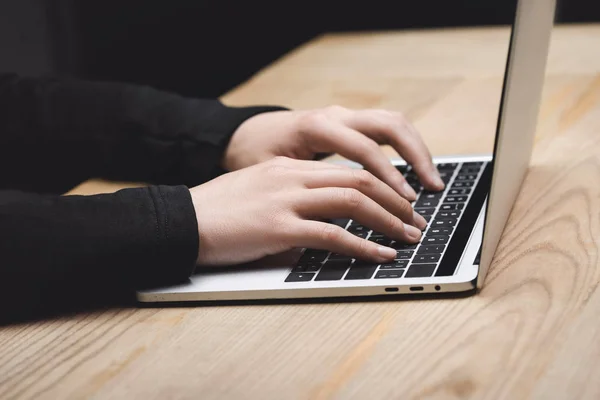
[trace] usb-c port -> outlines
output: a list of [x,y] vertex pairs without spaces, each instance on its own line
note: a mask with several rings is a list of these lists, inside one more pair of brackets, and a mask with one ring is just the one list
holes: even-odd
[[384,289],[386,290],[384,291],[389,292],[397,292],[400,290],[396,287],[389,287]]
[[425,289],[421,286],[418,286],[414,287],[410,287],[410,291],[422,291]]

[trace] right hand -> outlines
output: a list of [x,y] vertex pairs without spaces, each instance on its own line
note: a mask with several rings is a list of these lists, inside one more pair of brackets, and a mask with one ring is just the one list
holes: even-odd
[[304,161],[281,157],[224,175],[190,190],[197,216],[199,236],[198,265],[230,265],[248,262],[296,248],[311,248],[328,250],[371,262],[387,262],[395,259],[396,251],[357,237],[338,226],[321,221],[326,219],[341,218],[353,219],[360,223],[393,239],[410,243],[418,242],[426,223],[423,217],[413,211],[411,204],[390,187],[365,170],[358,170],[317,161]]

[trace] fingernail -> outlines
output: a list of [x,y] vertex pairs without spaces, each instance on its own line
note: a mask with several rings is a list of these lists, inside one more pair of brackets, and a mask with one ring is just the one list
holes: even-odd
[[426,219],[415,211],[413,213],[413,218],[416,224],[419,229],[423,230],[427,227],[427,223]]
[[408,201],[409,200],[415,200],[416,198],[416,193],[410,185],[406,182],[404,182],[403,186],[403,190],[404,194]]
[[396,250],[393,249],[388,247],[384,247],[380,246],[378,249],[379,254],[386,260],[392,259],[395,258],[396,254],[397,254]]
[[421,235],[421,231],[417,228],[411,225],[405,224],[405,231],[408,236],[412,239],[416,240],[420,239]]

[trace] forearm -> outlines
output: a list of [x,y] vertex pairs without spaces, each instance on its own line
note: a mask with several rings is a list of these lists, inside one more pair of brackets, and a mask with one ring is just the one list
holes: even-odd
[[185,280],[194,270],[198,254],[198,237],[196,217],[188,189],[184,187],[151,186],[147,188],[122,190],[113,194],[90,196],[46,196],[17,192],[0,192],[0,320],[18,314],[28,314],[67,302],[77,303],[100,291],[107,296],[115,292],[133,291],[137,287],[152,285],[164,285]]
[[282,109],[278,107],[231,108],[214,99],[192,99],[142,86],[118,83],[71,80],[21,78],[14,75],[2,75],[0,79],[0,168],[9,171],[0,182],[20,189],[62,192],[71,185],[92,177],[194,186],[208,180],[219,165],[230,137],[241,123],[252,116],[265,111]]

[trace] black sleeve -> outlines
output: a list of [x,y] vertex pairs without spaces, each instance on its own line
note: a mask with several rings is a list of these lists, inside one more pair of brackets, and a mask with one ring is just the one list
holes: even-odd
[[[0,320],[10,320],[96,303],[105,304],[108,298],[120,299],[131,295],[134,288],[168,284],[185,280],[194,270],[199,245],[196,217],[188,188],[210,179],[217,171],[224,150],[233,132],[246,119],[261,112],[284,109],[279,107],[232,108],[213,100],[191,99],[141,86],[68,80],[22,78],[15,75],[0,75]],[[93,177],[146,182],[153,186],[140,189],[128,189],[112,194],[89,196],[58,196],[80,182]]]
[[73,79],[39,78],[26,78],[11,74],[0,75],[0,187],[51,193],[62,193],[88,178],[136,181],[159,184],[195,186],[208,180],[216,174],[226,146],[235,129],[248,118],[262,112],[285,109],[276,106],[229,107],[214,99],[199,99],[189,98],[143,86],[108,82],[92,82]]
[[184,282],[194,270],[198,254],[197,222],[189,190],[184,186],[150,186],[145,188],[125,189],[115,193],[90,196],[64,196],[32,194],[16,191],[0,191],[0,322],[30,317],[60,310],[70,310],[95,304],[102,305],[114,300],[120,301],[133,295],[135,288]]

